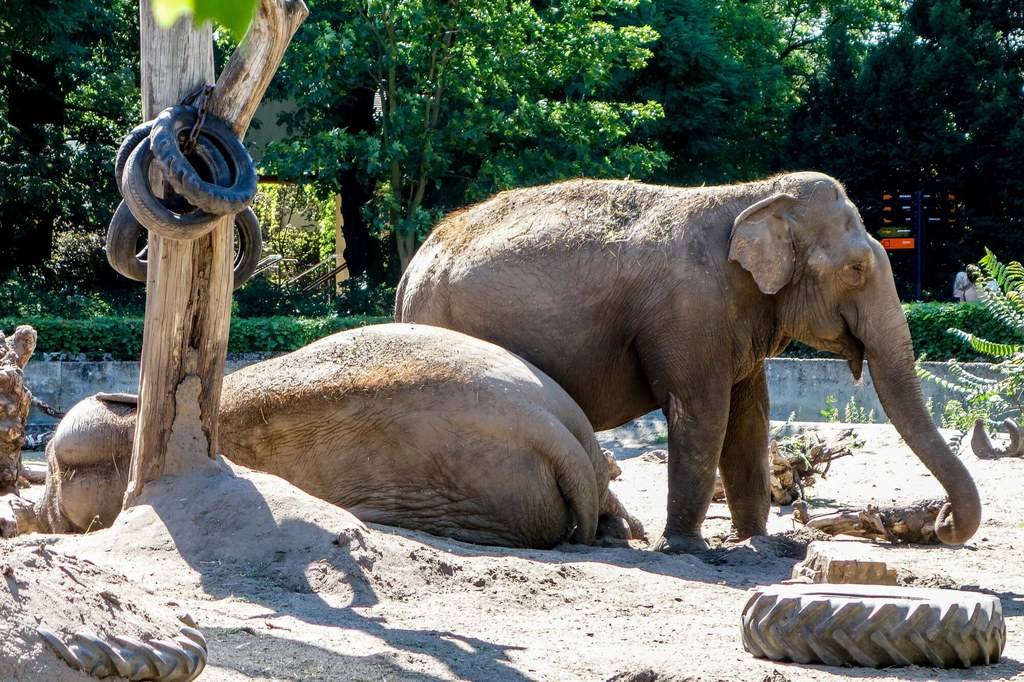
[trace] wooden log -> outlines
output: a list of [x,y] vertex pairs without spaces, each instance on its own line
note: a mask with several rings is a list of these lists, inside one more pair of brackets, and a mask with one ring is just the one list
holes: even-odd
[[[227,216],[209,234],[194,240],[170,240],[150,233],[146,309],[139,383],[139,414],[125,505],[130,505],[150,480],[211,464],[218,450],[217,420],[230,324],[232,281],[233,217]],[[243,137],[294,32],[309,12],[302,0],[263,0],[247,35],[224,70],[210,102],[210,110]],[[196,30],[187,16],[167,30],[155,25],[150,0],[140,0],[140,15],[143,115],[148,120],[198,86],[213,81],[212,34],[208,24]]]
[[935,534],[934,521],[946,500],[923,500],[904,507],[876,507],[870,504],[863,510],[846,509],[810,516],[806,504],[801,501],[793,504],[794,519],[808,527],[833,535],[844,535],[901,544],[938,544],[939,540]]

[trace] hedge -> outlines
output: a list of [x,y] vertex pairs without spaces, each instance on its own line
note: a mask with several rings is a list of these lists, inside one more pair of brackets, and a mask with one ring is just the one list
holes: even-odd
[[[10,334],[18,324],[29,324],[38,331],[37,354],[54,354],[69,358],[96,360],[136,360],[140,357],[143,325],[142,318],[111,318],[67,319],[55,318],[21,319],[0,317],[0,330]],[[913,303],[904,305],[917,356],[939,361],[957,358],[964,360],[988,360],[977,355],[947,331],[951,327],[956,327],[998,342],[1019,342],[980,303]],[[290,317],[232,318],[228,355],[271,354],[294,350],[331,333],[366,325],[388,322],[391,318],[362,316],[312,318]],[[792,344],[785,355],[800,357],[823,355],[798,344]]]
[[[980,302],[968,303],[908,303],[903,305],[914,346],[915,356],[932,361],[946,361],[954,358],[964,361],[990,362],[992,358],[979,355],[949,332],[949,328],[956,328],[973,333],[989,340],[1005,343],[1019,343],[1023,340],[1020,336],[1016,337],[993,317]],[[834,357],[794,342],[783,354],[788,357]]]
[[956,328],[998,343],[1020,344],[1024,339],[1019,331],[1015,334],[999,321],[981,302],[968,303],[917,303],[904,305],[917,357],[923,356],[932,361],[943,361],[955,358],[960,360],[990,362],[993,358],[975,353],[963,342],[947,331],[951,328]]
[[[141,354],[143,327],[143,318],[116,318],[100,317],[85,319],[39,318],[18,318],[2,317],[0,321],[0,330],[9,334],[20,324],[28,324],[35,328],[38,335],[36,355],[48,354],[66,359],[109,360],[138,360]],[[390,318],[362,316],[332,317],[317,318],[280,317],[260,318],[232,318],[228,345],[228,355],[260,354],[265,355],[291,351],[332,333],[347,329],[390,321]]]

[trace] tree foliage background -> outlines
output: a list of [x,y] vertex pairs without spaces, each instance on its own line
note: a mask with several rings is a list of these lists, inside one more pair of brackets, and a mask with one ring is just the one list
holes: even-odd
[[[270,147],[266,163],[285,179],[313,184],[324,192],[341,192],[345,220],[354,242],[366,241],[357,231],[390,236],[399,262],[377,262],[393,274],[409,260],[416,246],[443,212],[506,187],[550,181],[574,175],[645,176],[667,159],[654,142],[636,139],[635,130],[662,115],[658,102],[610,98],[609,85],[616,71],[640,68],[651,55],[647,46],[657,37],[647,26],[609,23],[616,16],[635,6],[637,0],[563,0],[549,4],[515,0],[321,0],[313,5],[313,14],[294,39],[270,95],[294,105],[282,118],[293,139]],[[360,253],[347,258],[359,271]]]
[[[687,185],[742,181],[784,170],[813,168],[844,180],[872,232],[881,226],[881,194],[888,191],[941,190],[958,196],[959,221],[931,228],[925,243],[924,297],[944,301],[955,272],[980,258],[986,245],[1004,259],[1020,259],[1024,137],[1024,0],[722,0],[308,0],[312,15],[296,35],[270,93],[282,114],[262,116],[264,129],[281,125],[281,136],[261,157],[263,175],[298,184],[323,203],[340,194],[349,268],[372,286],[393,283],[418,243],[444,213],[502,189],[584,175]],[[29,3],[18,0],[0,5],[0,282],[27,282],[25,289],[117,298],[139,290],[109,271],[100,251],[106,224],[118,200],[111,175],[111,160],[120,137],[138,122],[137,3],[120,0],[70,0]],[[896,251],[891,255],[904,298],[912,293],[913,262]]]
[[137,121],[139,108],[137,4],[125,0],[53,2],[5,2],[0,10],[0,274],[16,272],[63,296],[79,296],[84,292],[119,288],[119,283],[103,257],[103,235],[117,196],[113,178],[113,152],[122,135]]

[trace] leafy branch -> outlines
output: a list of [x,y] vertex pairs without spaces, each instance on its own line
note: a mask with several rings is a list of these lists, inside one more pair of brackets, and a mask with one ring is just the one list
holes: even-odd
[[1018,262],[1003,263],[987,248],[978,266],[969,266],[970,273],[974,276],[981,303],[992,318],[1007,330],[1012,340],[1008,342],[995,342],[959,328],[949,328],[947,332],[956,337],[976,352],[993,359],[991,375],[983,376],[971,371],[953,359],[948,364],[950,379],[937,376],[918,365],[917,372],[920,377],[934,382],[961,395],[961,401],[951,401],[945,408],[944,425],[966,432],[972,425],[975,418],[982,418],[991,424],[998,420],[1020,416],[1024,411],[1024,267]]

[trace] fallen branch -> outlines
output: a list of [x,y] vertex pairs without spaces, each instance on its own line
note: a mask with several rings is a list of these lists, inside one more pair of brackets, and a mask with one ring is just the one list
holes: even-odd
[[34,396],[31,396],[31,405],[35,407],[39,411],[46,415],[56,419],[63,419],[66,413],[51,407],[47,404]]
[[[847,429],[835,437],[835,443],[825,443],[818,434],[813,434],[815,442],[810,442],[809,433],[771,440],[769,444],[770,482],[773,503],[786,506],[804,498],[804,488],[813,485],[817,477],[825,478],[834,460],[854,454],[852,449],[862,444],[852,429]],[[720,501],[725,498],[724,486],[718,477],[713,498]]]
[[771,460],[771,486],[773,501],[780,505],[787,505],[804,498],[804,488],[814,484],[816,475],[825,478],[834,460],[854,454],[850,447],[835,447],[822,442],[814,444],[802,451],[798,449],[787,451],[781,450],[777,441],[773,439],[769,445],[769,453]]
[[946,500],[924,500],[905,507],[888,507],[880,508],[870,504],[863,510],[846,509],[810,516],[805,502],[799,500],[793,504],[793,518],[807,527],[835,536],[840,534],[875,540],[884,540],[896,544],[940,544],[934,529],[934,521]]

